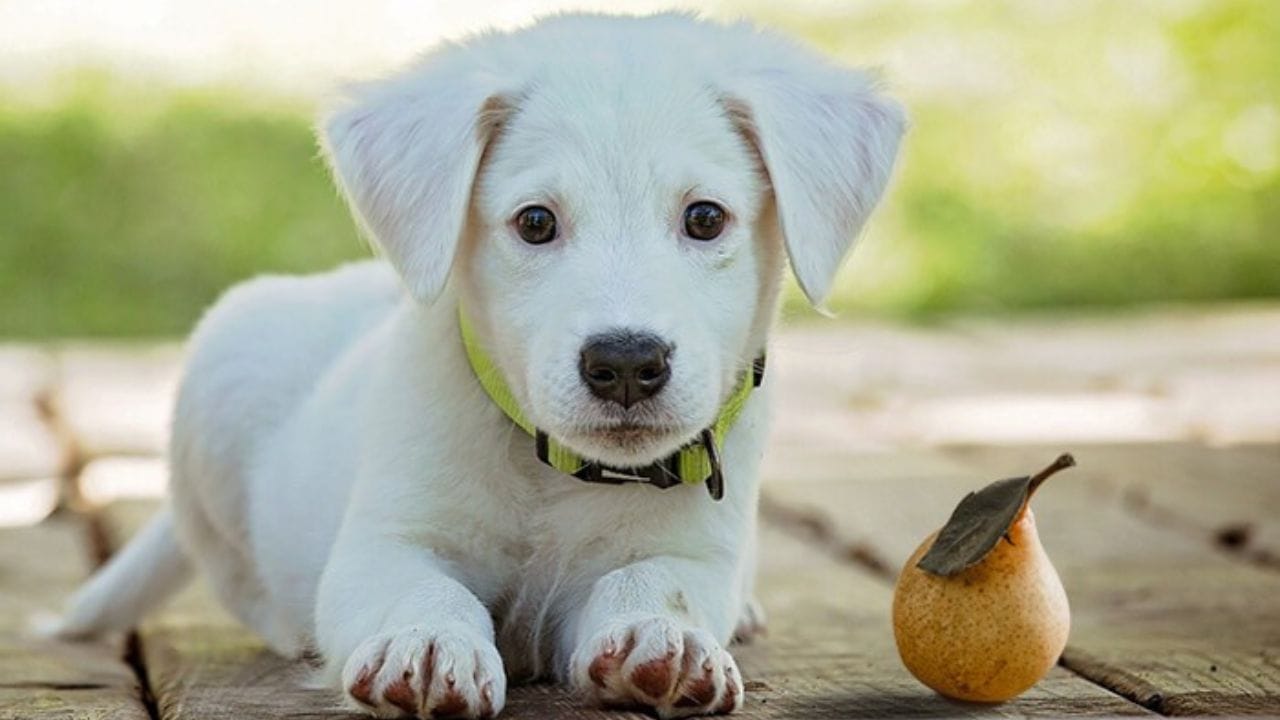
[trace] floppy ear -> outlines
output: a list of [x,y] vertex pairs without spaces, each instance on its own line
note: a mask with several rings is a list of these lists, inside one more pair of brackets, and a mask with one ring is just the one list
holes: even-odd
[[905,111],[895,102],[877,92],[870,78],[864,73],[835,66],[809,51],[779,43],[768,49],[753,67],[743,68],[732,85],[728,105],[732,116],[760,153],[773,188],[781,228],[795,277],[811,303],[820,308],[846,255],[886,186],[906,124]]
[[320,123],[321,144],[339,186],[361,227],[394,266],[410,292],[420,301],[430,303],[445,286],[466,220],[472,189],[482,152],[510,108],[498,76],[462,65],[466,49],[454,45],[430,55],[409,72],[354,88],[347,102]]

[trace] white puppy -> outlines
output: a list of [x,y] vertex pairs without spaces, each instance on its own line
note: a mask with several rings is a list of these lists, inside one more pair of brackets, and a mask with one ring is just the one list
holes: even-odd
[[[905,122],[900,108],[875,92],[869,79],[769,33],[676,15],[630,18],[573,15],[440,47],[403,73],[359,87],[321,126],[322,145],[359,222],[386,258],[307,278],[264,277],[231,290],[199,324],[178,401],[171,449],[173,505],[78,593],[60,631],[70,638],[130,625],[200,568],[225,606],[280,653],[319,652],[332,684],[375,716],[484,717],[501,711],[508,678],[558,677],[596,703],[648,706],[664,717],[732,711],[742,703],[743,683],[725,645],[751,609],[758,465],[766,432],[768,382],[753,390],[752,362],[764,354],[786,255],[808,297],[818,303],[887,182]],[[669,473],[675,484],[588,482],[565,473],[587,475]]]

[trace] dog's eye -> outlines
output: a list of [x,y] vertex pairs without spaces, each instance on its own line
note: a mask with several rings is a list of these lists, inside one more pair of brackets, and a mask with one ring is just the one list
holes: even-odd
[[530,244],[543,244],[555,240],[557,232],[555,215],[547,208],[542,206],[531,206],[519,211],[515,221],[517,231],[522,240]]
[[688,236],[697,240],[708,241],[714,239],[720,235],[723,230],[726,221],[727,213],[722,207],[712,202],[700,201],[692,204],[687,207],[684,214],[685,231]]

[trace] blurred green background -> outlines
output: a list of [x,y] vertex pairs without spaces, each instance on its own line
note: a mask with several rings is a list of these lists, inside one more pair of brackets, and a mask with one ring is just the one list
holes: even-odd
[[[910,109],[914,121],[889,195],[844,273],[830,305],[845,314],[875,313],[922,319],[955,312],[998,312],[1273,297],[1280,291],[1280,2],[1233,0],[1210,2],[1045,2],[816,3],[801,10],[741,2],[710,8],[713,15],[743,14],[804,37],[845,62],[883,66],[886,82]],[[83,68],[32,91],[29,84],[0,84],[0,337],[181,335],[225,286],[257,273],[314,270],[368,254],[321,165],[309,128],[314,101],[216,83],[198,86]],[[806,316],[795,292],[790,293],[788,318]]]

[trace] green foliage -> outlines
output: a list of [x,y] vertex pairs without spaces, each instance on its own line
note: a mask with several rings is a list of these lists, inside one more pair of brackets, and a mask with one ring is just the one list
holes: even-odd
[[914,116],[894,188],[838,288],[834,307],[930,315],[943,312],[1129,305],[1134,303],[1272,297],[1280,294],[1280,38],[1280,4],[1257,0],[1190,2],[1080,0],[1072,3],[1006,2],[850,4],[845,18],[777,15],[772,22],[813,38],[828,51],[854,64],[887,61],[887,79]]
[[81,91],[53,108],[0,110],[0,336],[32,337],[185,334],[202,310],[228,285],[257,273],[319,270],[342,260],[367,254],[317,155],[306,117],[296,112],[249,107],[226,97],[199,95],[117,97],[100,88]]
[[[1280,4],[1262,0],[1190,0],[942,3],[829,3],[821,16],[763,2],[751,15],[807,38],[846,63],[885,63],[886,79],[914,116],[894,185],[831,299],[832,308],[926,317],[954,311],[994,311],[1267,297],[1280,295],[1280,46]],[[86,83],[43,108],[0,95],[0,337],[182,334],[222,289],[240,279],[263,272],[306,272],[367,254],[316,153],[305,112],[230,93],[142,91],[118,81]],[[792,291],[790,308],[803,305]]]

